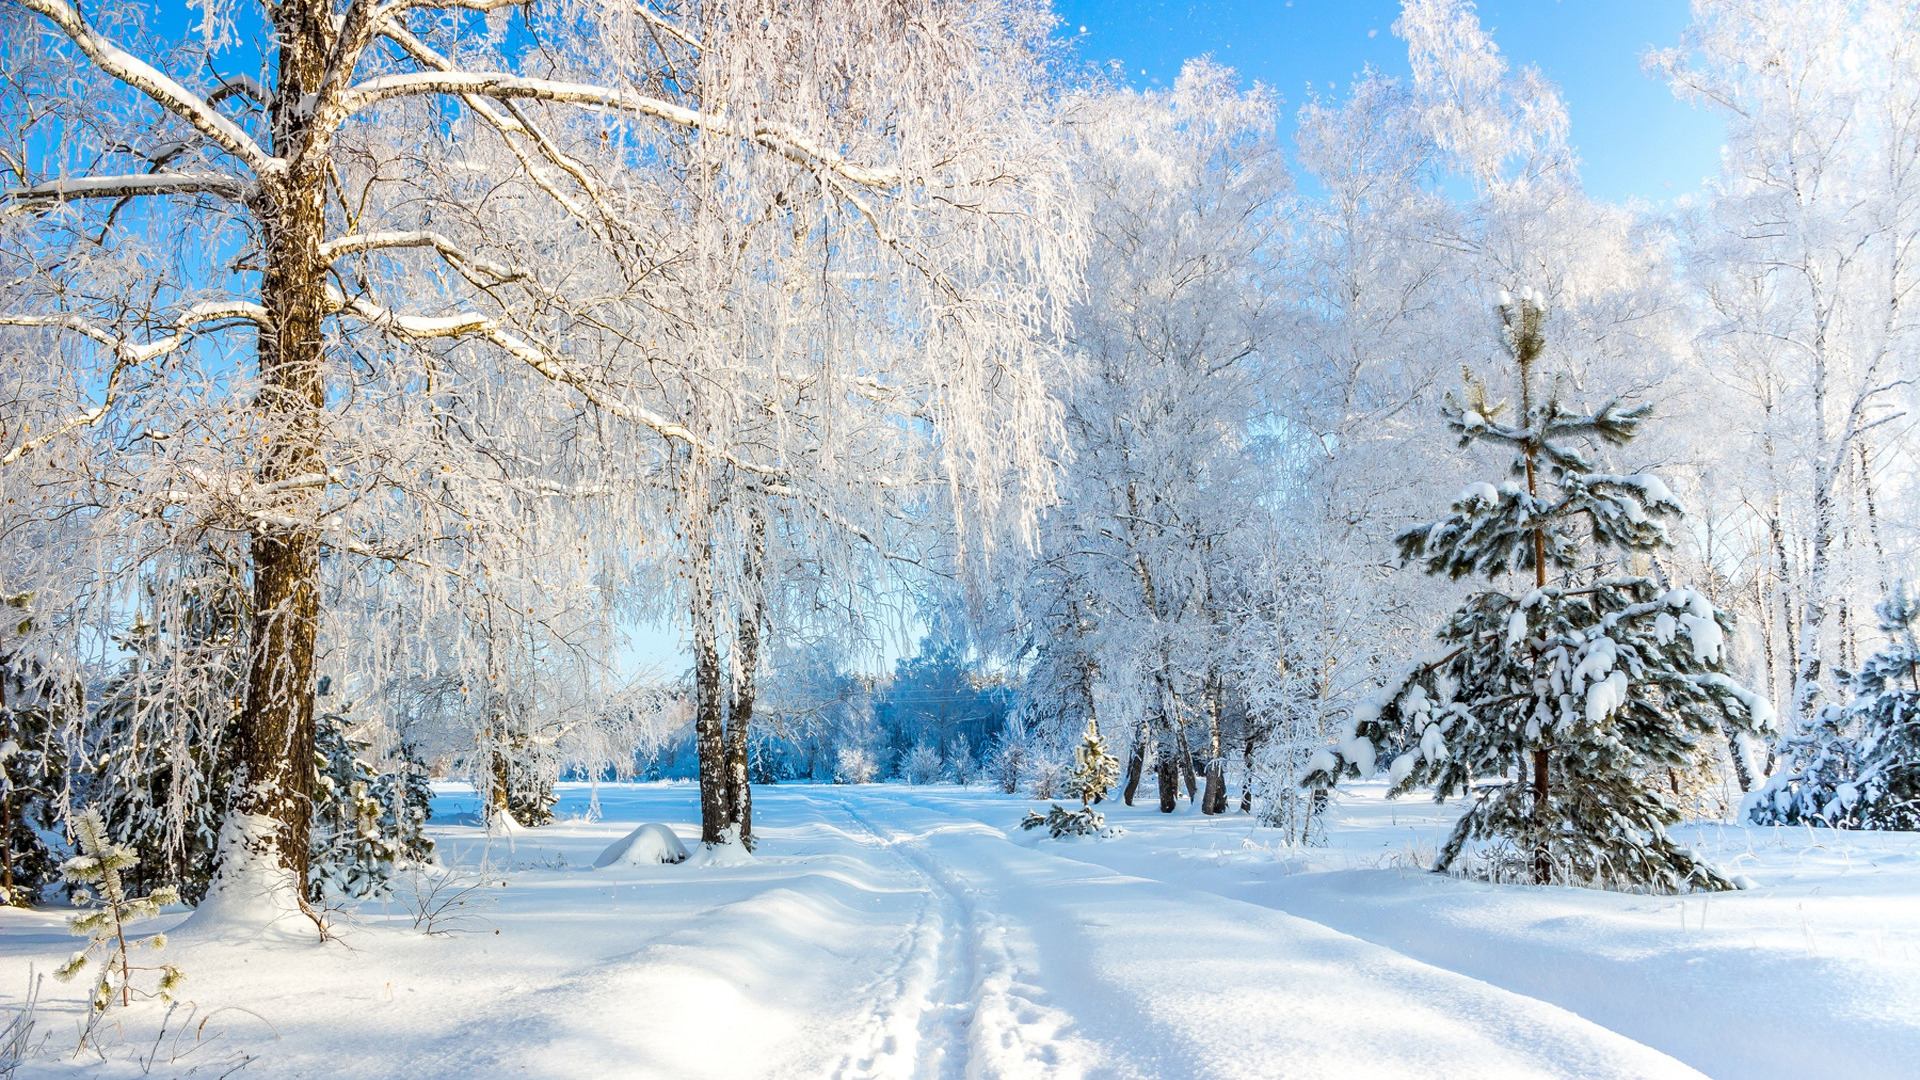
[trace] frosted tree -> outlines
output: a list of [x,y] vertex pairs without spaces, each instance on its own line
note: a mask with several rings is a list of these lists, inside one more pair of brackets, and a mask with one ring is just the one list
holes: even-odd
[[1719,113],[1729,126],[1723,170],[1687,237],[1691,280],[1705,315],[1697,332],[1704,363],[1728,390],[1715,473],[1752,509],[1745,556],[1767,570],[1757,578],[1770,667],[1794,725],[1815,725],[1823,696],[1835,690],[1834,666],[1856,667],[1865,612],[1886,586],[1892,532],[1881,519],[1881,506],[1894,504],[1915,463],[1910,441],[1887,426],[1912,409],[1917,328],[1911,302],[1920,251],[1920,11],[1902,0],[1833,3],[1701,1],[1679,47],[1650,54],[1649,68],[1669,80],[1676,94]]
[[[1073,244],[1061,244],[1052,143],[1031,105],[1045,81],[1046,14],[1032,3],[917,2],[904,12],[861,4],[694,3],[611,7],[554,2],[311,0],[206,5],[193,41],[156,41],[132,4],[85,13],[65,0],[19,0],[0,7],[10,79],[2,92],[7,145],[0,329],[45,374],[0,457],[38,492],[22,519],[54,523],[95,505],[92,560],[123,590],[156,548],[213,537],[249,591],[248,661],[235,734],[241,766],[222,874],[261,874],[269,892],[297,898],[307,874],[318,657],[346,641],[351,679],[391,688],[398,656],[478,699],[492,680],[482,622],[424,650],[407,644],[420,626],[535,562],[571,571],[546,583],[557,604],[608,594],[643,541],[675,481],[674,454],[758,478],[769,494],[796,495],[817,461],[786,452],[821,429],[770,439],[789,400],[743,377],[776,354],[734,351],[713,314],[729,226],[745,219],[776,233],[778,206],[810,206],[809,250],[845,256],[846,280],[815,274],[837,292],[885,297],[916,331],[899,386],[872,373],[882,337],[839,382],[796,381],[827,401],[850,385],[884,417],[931,416],[945,481],[990,513],[1046,486],[1048,324],[1073,286]],[[59,580],[73,562],[22,550],[20,574],[53,610],[113,612],[114,597]],[[732,442],[726,414],[738,408],[765,420],[748,442]],[[73,673],[72,634],[43,646]],[[837,520],[843,503],[813,490],[818,514]]]
[[[1074,119],[1083,147],[1082,182],[1094,204],[1088,293],[1076,319],[1073,347],[1086,369],[1065,397],[1067,441],[1073,453],[1060,487],[1060,503],[1042,521],[1039,550],[1020,584],[1016,630],[1035,657],[1024,693],[1032,717],[1054,727],[1044,737],[1068,752],[1085,728],[1096,684],[1113,689],[1112,732],[1132,729],[1122,798],[1131,803],[1151,757],[1161,810],[1174,811],[1182,787],[1210,813],[1225,808],[1218,702],[1226,629],[1244,613],[1247,542],[1262,514],[1259,375],[1278,307],[1270,275],[1288,175],[1271,135],[1272,100],[1263,88],[1240,94],[1229,69],[1193,61],[1168,92],[1104,94],[1083,103]],[[1202,800],[1192,762],[1198,748],[1206,766],[1210,795]]]
[[[1328,785],[1341,776],[1369,775],[1385,760],[1392,795],[1431,786],[1438,801],[1465,795],[1470,801],[1439,856],[1436,870],[1451,869],[1472,841],[1492,841],[1491,859],[1509,859],[1536,884],[1555,882],[1666,890],[1732,888],[1730,881],[1668,838],[1665,829],[1680,817],[1650,773],[1684,763],[1697,742],[1727,726],[1752,730],[1769,721],[1768,705],[1722,674],[1726,618],[1695,590],[1667,587],[1616,564],[1643,562],[1667,543],[1666,524],[1681,507],[1657,477],[1600,473],[1576,442],[1621,445],[1633,438],[1649,409],[1608,402],[1589,414],[1569,410],[1558,379],[1542,392],[1533,371],[1545,351],[1547,311],[1531,293],[1500,306],[1504,346],[1518,376],[1519,406],[1511,422],[1471,379],[1464,399],[1448,397],[1445,418],[1464,444],[1487,443],[1516,452],[1508,482],[1470,484],[1446,519],[1409,530],[1398,539],[1403,556],[1431,573],[1498,580],[1511,571],[1529,575],[1534,587],[1516,596],[1493,588],[1474,595],[1438,632],[1445,654],[1406,673],[1355,719],[1349,739],[1322,754],[1308,780]],[[1600,558],[1594,547],[1615,549],[1618,558]]]
[[1758,824],[1811,824],[1845,828],[1913,830],[1920,827],[1920,639],[1920,597],[1898,580],[1877,609],[1881,630],[1890,638],[1888,645],[1868,658],[1850,682],[1852,700],[1823,708],[1816,725],[1785,742],[1785,766],[1749,803],[1749,819]]

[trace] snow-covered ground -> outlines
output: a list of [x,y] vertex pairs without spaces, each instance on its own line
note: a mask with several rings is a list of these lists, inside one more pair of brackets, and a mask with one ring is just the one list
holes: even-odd
[[[1110,841],[1052,841],[1014,828],[1026,800],[961,788],[775,786],[754,793],[761,852],[747,863],[696,857],[685,865],[590,867],[602,850],[643,821],[665,821],[690,841],[697,816],[691,785],[601,786],[594,817],[584,785],[565,789],[560,824],[499,839],[458,823],[433,827],[450,874],[404,881],[396,897],[339,913],[341,936],[332,943],[233,941],[186,926],[166,951],[187,973],[186,1006],[117,1010],[93,1038],[103,1052],[74,1055],[81,988],[45,981],[26,1076],[216,1076],[327,1077],[1424,1077],[1902,1077],[1920,1060],[1920,836],[1703,827],[1692,839],[1757,884],[1735,896],[1651,897],[1468,883],[1423,873],[1450,811],[1361,789],[1335,806],[1326,848],[1282,850],[1244,818],[1110,807],[1126,834]],[[48,972],[73,948],[58,910],[0,911],[0,1019],[16,1014],[31,972]],[[415,929],[417,895],[445,876],[458,893],[432,936]],[[472,810],[471,798],[449,788],[435,803],[442,823]]]

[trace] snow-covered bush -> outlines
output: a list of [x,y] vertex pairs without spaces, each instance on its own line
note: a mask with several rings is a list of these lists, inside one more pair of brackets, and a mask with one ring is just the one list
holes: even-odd
[[962,787],[969,786],[978,778],[980,771],[980,764],[975,757],[971,744],[964,735],[957,735],[948,747],[946,769],[946,777]]
[[864,784],[872,782],[877,771],[876,766],[870,753],[864,747],[842,747],[837,753],[834,780],[835,784]]
[[1019,789],[1022,776],[1026,768],[1030,740],[1028,728],[1021,717],[1017,715],[1009,719],[1006,726],[993,742],[988,758],[987,770],[995,786],[1004,794],[1015,794]]
[[1755,824],[1810,824],[1843,828],[1920,830],[1920,639],[1920,600],[1904,582],[1896,582],[1877,609],[1881,629],[1890,637],[1889,645],[1868,659],[1851,681],[1852,699],[1843,705],[1827,706],[1811,729],[1787,741],[1787,766],[1749,799],[1748,818]]
[[1047,814],[1043,815],[1037,812],[1029,812],[1020,824],[1023,829],[1028,830],[1045,827],[1050,837],[1057,839],[1066,836],[1086,836],[1102,838],[1118,835],[1121,831],[1116,827],[1106,826],[1103,813],[1085,806],[1069,811],[1055,802]]
[[1063,754],[1045,744],[1035,744],[1030,749],[1024,772],[1027,796],[1037,800],[1047,800],[1065,796],[1073,769]]
[[916,746],[904,756],[900,771],[909,784],[920,785],[931,783],[939,779],[942,771],[942,762],[938,751],[932,747],[923,743]]

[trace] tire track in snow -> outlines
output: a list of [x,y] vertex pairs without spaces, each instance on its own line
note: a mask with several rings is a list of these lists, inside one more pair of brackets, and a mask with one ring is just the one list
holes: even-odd
[[[1007,927],[980,911],[969,889],[941,865],[926,846],[926,835],[879,825],[844,797],[835,807],[925,883],[930,902],[913,930],[912,941],[894,981],[901,990],[892,1001],[877,1008],[876,1034],[865,1054],[852,1055],[835,1075],[838,1080],[879,1080],[896,1077],[932,1080],[1077,1080],[1085,1074],[1073,1050],[1077,1041],[1065,1033],[1072,1021],[1066,1014],[1033,1001],[1017,978],[1018,968],[1005,942]],[[943,824],[932,832],[971,826]]]

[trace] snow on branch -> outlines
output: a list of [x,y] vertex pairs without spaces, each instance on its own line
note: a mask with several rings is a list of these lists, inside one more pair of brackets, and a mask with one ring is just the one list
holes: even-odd
[[244,162],[260,176],[274,176],[284,171],[285,162],[269,153],[233,122],[220,114],[210,103],[158,69],[122,49],[88,25],[76,7],[66,0],[15,0],[24,7],[44,17],[72,40],[101,71],[143,94],[192,126],[215,144]]
[[431,247],[466,277],[473,278],[469,270],[477,271],[497,282],[511,281],[523,275],[509,267],[471,255],[442,234],[431,230],[390,230],[344,236],[321,245],[321,258],[329,264],[348,255],[383,249]]
[[519,77],[501,73],[436,71],[380,76],[355,84],[338,102],[339,119],[391,98],[425,94],[478,95],[501,101],[536,100],[603,108],[650,117],[685,127],[725,134],[755,142],[809,167],[826,170],[854,184],[870,187],[893,187],[905,181],[900,170],[862,166],[820,146],[786,126],[762,121],[745,123],[705,113],[656,98],[589,84]]
[[688,428],[643,407],[620,400],[594,381],[578,374],[565,359],[513,332],[497,319],[474,311],[447,316],[415,316],[396,313],[363,298],[347,298],[330,289],[335,309],[357,317],[400,338],[413,340],[483,338],[526,364],[551,381],[577,391],[595,407],[615,416],[641,425],[668,439],[676,440],[752,474],[767,477],[782,477],[782,471],[748,461],[702,439]]
[[0,467],[7,466],[53,441],[96,423],[110,411],[118,396],[119,380],[126,369],[175,351],[192,338],[203,324],[240,319],[264,324],[267,312],[260,305],[236,301],[196,304],[175,321],[170,335],[141,344],[117,337],[96,324],[72,314],[36,315],[0,315],[0,326],[38,327],[62,329],[81,334],[111,349],[117,359],[107,378],[104,395],[99,405],[80,412],[37,438],[27,439],[0,458]]
[[0,199],[23,204],[163,195],[214,194],[236,202],[243,200],[252,184],[248,180],[216,173],[162,173],[63,178],[28,187],[0,191]]

